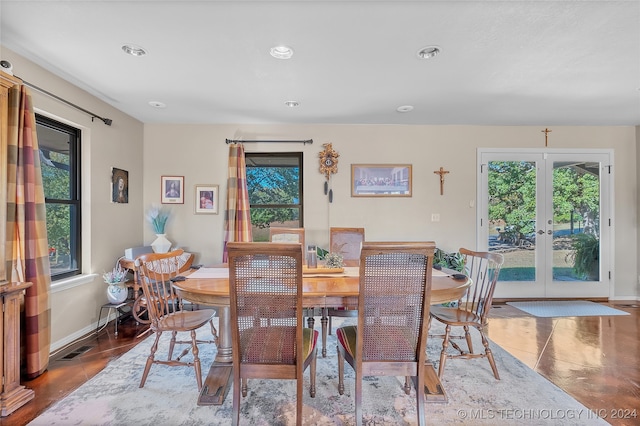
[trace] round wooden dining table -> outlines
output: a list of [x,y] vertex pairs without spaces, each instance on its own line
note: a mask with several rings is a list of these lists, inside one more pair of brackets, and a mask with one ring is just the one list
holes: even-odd
[[[231,378],[232,349],[230,319],[230,304],[228,269],[224,268],[204,268],[192,274],[184,273],[187,279],[172,283],[180,297],[192,303],[217,307],[219,319],[217,353],[200,394],[198,405],[221,405],[229,389]],[[334,307],[357,308],[359,289],[359,277],[355,274],[324,274],[311,272],[303,274],[303,303],[304,307],[325,308]],[[431,304],[439,304],[458,300],[472,283],[468,278],[460,279],[453,278],[456,271],[434,269],[432,279]],[[425,379],[427,390],[427,399],[446,401],[446,397],[435,371],[430,371]]]

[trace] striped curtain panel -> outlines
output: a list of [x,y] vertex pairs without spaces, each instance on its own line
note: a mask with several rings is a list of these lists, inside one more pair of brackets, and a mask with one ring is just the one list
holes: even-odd
[[9,90],[9,97],[7,191],[7,238],[6,255],[8,278],[14,282],[31,282],[32,286],[25,291],[21,336],[23,341],[21,368],[26,378],[33,378],[43,373],[48,366],[51,337],[49,295],[51,282],[49,261],[45,203],[36,130],[36,123],[30,93],[24,85],[16,85]]
[[229,152],[227,192],[226,208],[225,213],[225,236],[223,256],[223,262],[228,263],[227,242],[252,242],[252,233],[250,211],[250,207],[246,176],[246,167],[244,149],[243,144],[231,144]]

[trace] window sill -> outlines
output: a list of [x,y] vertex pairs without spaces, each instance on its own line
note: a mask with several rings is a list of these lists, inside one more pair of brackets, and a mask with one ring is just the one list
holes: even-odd
[[58,281],[52,282],[50,289],[51,289],[51,293],[57,293],[63,291],[89,283],[94,281],[98,274],[84,274],[76,276],[70,278],[64,279]]

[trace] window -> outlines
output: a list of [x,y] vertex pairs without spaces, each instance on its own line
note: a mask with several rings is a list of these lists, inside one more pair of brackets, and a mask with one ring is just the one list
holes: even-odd
[[269,241],[269,230],[270,226],[298,228],[303,227],[302,178],[302,153],[245,153],[247,176],[247,182],[251,214],[253,241]]
[[81,228],[80,171],[80,146],[81,134],[80,130],[40,115],[36,115],[36,128],[38,140],[46,208],[46,219],[52,280],[57,280],[79,274],[81,270]]

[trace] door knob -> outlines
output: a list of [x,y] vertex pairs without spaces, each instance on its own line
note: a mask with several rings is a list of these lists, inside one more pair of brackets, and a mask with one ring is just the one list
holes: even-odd
[[539,230],[538,232],[537,230],[537,234],[541,235],[545,233],[544,232],[543,230]]

